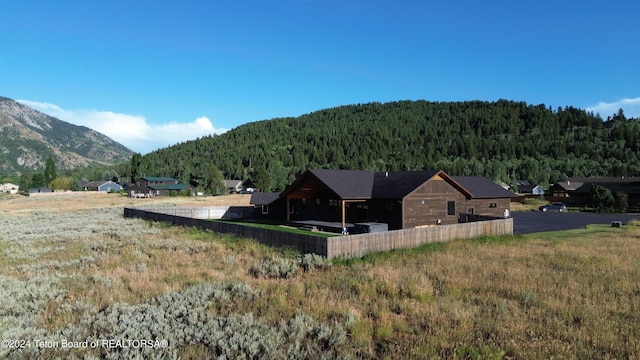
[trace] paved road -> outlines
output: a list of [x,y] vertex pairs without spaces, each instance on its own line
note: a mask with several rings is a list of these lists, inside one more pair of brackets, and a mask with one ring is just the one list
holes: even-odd
[[640,214],[605,214],[572,212],[563,213],[551,212],[513,212],[512,216],[514,220],[514,234],[523,234],[539,232],[554,231],[584,228],[587,224],[610,224],[614,221],[621,221],[625,224],[632,219],[640,220]]

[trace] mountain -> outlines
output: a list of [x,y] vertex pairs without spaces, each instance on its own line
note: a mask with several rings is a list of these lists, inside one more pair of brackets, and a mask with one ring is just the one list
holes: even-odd
[[57,169],[69,169],[90,166],[105,166],[129,160],[133,154],[132,151],[102,134],[83,126],[79,126],[68,123],[42,113],[8,98],[0,97],[0,173],[6,175],[18,175],[26,171],[36,171],[44,168],[47,158],[51,157],[55,161]]
[[215,167],[227,178],[249,180],[264,190],[280,190],[298,174],[309,168],[357,169],[383,171],[440,169],[452,175],[481,175],[496,181],[503,181],[511,184],[517,179],[543,185],[564,180],[568,177],[597,176],[640,176],[640,120],[626,118],[622,111],[604,120],[598,115],[571,106],[554,110],[542,104],[535,105],[505,100],[494,101],[434,102],[420,100],[348,105],[322,110],[296,117],[266,120],[245,124],[220,135],[205,137],[143,155],[136,173],[158,176],[172,176],[197,186],[205,183]]

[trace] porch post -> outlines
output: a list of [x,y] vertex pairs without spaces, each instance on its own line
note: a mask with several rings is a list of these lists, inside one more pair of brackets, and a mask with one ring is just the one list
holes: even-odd
[[287,224],[290,220],[290,198],[291,197],[287,196],[286,203],[286,210]]
[[341,202],[341,212],[342,226],[343,232],[346,226],[346,221],[345,206],[345,202],[344,200],[340,200]]

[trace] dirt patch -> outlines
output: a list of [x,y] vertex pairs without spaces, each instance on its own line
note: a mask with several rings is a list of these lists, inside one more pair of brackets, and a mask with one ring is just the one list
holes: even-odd
[[176,206],[250,206],[250,194],[237,194],[217,196],[193,197],[160,197],[145,199],[130,198],[119,194],[110,194],[99,192],[86,192],[71,192],[47,195],[32,196],[14,195],[0,195],[0,214],[13,215],[28,215],[36,210],[58,212],[64,212],[84,209],[144,206],[153,205]]

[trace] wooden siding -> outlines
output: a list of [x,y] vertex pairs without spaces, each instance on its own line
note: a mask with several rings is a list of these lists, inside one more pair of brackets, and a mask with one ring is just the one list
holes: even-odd
[[[510,198],[492,198],[488,199],[476,199],[466,200],[466,207],[460,209],[460,212],[464,212],[473,214],[478,215],[498,217],[504,217],[505,210],[510,210]],[[495,204],[495,207],[492,205]]]
[[[345,219],[346,223],[371,222],[387,223],[390,230],[415,228],[420,226],[454,224],[458,223],[461,215],[471,211],[472,214],[503,218],[505,209],[510,209],[510,198],[468,199],[466,195],[444,178],[437,175],[415,189],[402,199],[378,199],[358,200],[358,202],[348,202],[345,207]],[[338,222],[342,221],[340,200],[336,194],[313,183],[315,187],[313,192],[314,196],[306,199],[290,198],[291,210],[290,220],[316,220]],[[453,202],[454,208],[450,210],[449,202]],[[496,207],[489,207],[494,203]]]
[[[458,222],[458,213],[465,211],[465,196],[450,184],[437,176],[422,185],[405,197],[403,201],[403,212],[404,216],[403,221],[402,228],[407,229],[419,226],[432,225],[436,225],[439,220],[441,224],[454,224]],[[455,210],[454,214],[448,215],[448,201],[455,201]]]

